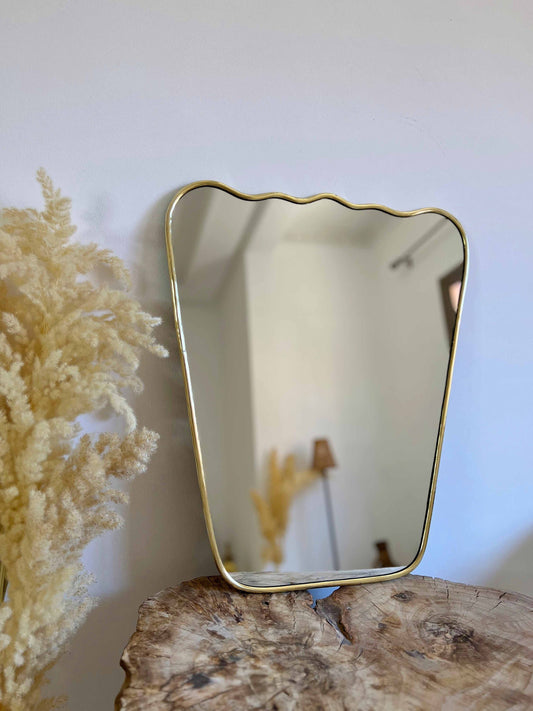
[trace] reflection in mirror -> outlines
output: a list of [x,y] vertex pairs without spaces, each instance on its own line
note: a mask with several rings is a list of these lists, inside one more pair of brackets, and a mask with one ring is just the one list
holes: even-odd
[[285,199],[242,199],[217,186],[193,188],[181,196],[170,211],[169,234],[178,287],[182,340],[190,370],[190,380],[209,509],[218,551],[231,578],[242,584],[263,587],[352,579],[396,572],[410,565],[417,557],[429,522],[428,505],[451,354],[450,336],[454,331],[465,259],[464,239],[454,221],[437,211],[397,217],[381,209],[355,209],[328,198],[300,205]]

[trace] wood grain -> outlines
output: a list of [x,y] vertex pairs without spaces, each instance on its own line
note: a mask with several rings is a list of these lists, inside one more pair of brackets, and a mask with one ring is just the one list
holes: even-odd
[[352,711],[400,710],[425,711],[436,709],[480,711],[523,710],[533,708],[533,600],[525,596],[484,588],[477,588],[419,576],[409,576],[388,582],[342,588],[313,607],[307,591],[270,594],[243,594],[226,585],[221,578],[200,578],[163,591],[141,605],[138,626],[120,661],[127,675],[115,707],[121,711],[187,709],[210,711],[237,709]]

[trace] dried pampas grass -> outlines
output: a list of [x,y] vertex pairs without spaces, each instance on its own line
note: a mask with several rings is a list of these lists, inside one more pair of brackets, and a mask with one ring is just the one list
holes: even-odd
[[269,457],[269,471],[267,493],[265,498],[255,489],[251,490],[250,494],[258,516],[261,531],[264,541],[262,556],[264,564],[271,562],[277,567],[284,561],[283,543],[289,520],[289,514],[291,505],[295,496],[306,488],[319,478],[320,472],[313,470],[296,471],[294,454],[286,456],[283,467],[279,467],[277,450],[273,449]]
[[[163,357],[167,352],[153,339],[152,330],[160,321],[141,310],[141,306],[126,293],[130,277],[123,263],[108,250],[69,242],[75,230],[70,221],[70,201],[57,192],[42,169],[38,173],[45,204],[45,211],[6,209],[1,212],[0,237],[0,554],[9,582],[7,599],[0,606],[0,711],[46,710],[58,707],[63,699],[43,699],[41,692],[46,675],[94,604],[87,591],[91,578],[80,562],[84,547],[100,533],[120,526],[121,518],[112,505],[126,502],[126,495],[111,486],[112,478],[129,479],[144,471],[156,446],[158,434],[137,426],[135,415],[125,396],[128,391],[139,392],[143,386],[136,373],[142,349]],[[77,419],[82,415],[99,411],[108,406],[125,419],[126,434],[81,435]],[[98,286],[86,276],[101,266],[107,267],[120,287]]]

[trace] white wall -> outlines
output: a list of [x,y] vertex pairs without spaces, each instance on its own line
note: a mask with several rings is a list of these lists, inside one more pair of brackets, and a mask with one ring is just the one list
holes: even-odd
[[[212,177],[248,192],[279,190],[302,196],[327,189],[356,202],[380,202],[402,210],[438,204],[462,220],[472,245],[471,272],[429,547],[419,572],[467,582],[532,592],[532,368],[533,335],[531,210],[533,147],[533,96],[526,86],[533,61],[533,7],[528,0],[494,3],[461,0],[354,3],[347,0],[275,0],[267,4],[239,1],[186,3],[165,0],[94,3],[60,0],[4,1],[0,26],[2,107],[0,114],[1,204],[38,204],[39,194],[32,175],[41,164],[74,201],[74,216],[83,239],[95,239],[127,260],[135,275],[135,292],[146,308],[166,318],[159,338],[169,345],[173,340],[162,231],[163,210],[173,190],[192,180]],[[142,368],[148,391],[136,401],[141,422],[161,431],[162,443],[147,476],[133,484],[126,529],[96,542],[86,559],[99,578],[101,605],[75,640],[72,652],[55,670],[55,688],[68,691],[73,709],[109,708],[124,676],[117,665],[121,650],[134,628],[137,605],[149,594],[183,579],[213,571],[201,517],[181,381],[175,350],[167,364],[146,360]]]

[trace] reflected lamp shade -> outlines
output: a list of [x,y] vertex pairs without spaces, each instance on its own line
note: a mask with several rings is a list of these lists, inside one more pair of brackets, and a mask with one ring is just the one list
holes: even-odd
[[336,467],[336,463],[330,448],[329,441],[326,439],[316,439],[314,442],[314,447],[312,468],[319,471],[322,471],[326,469]]

